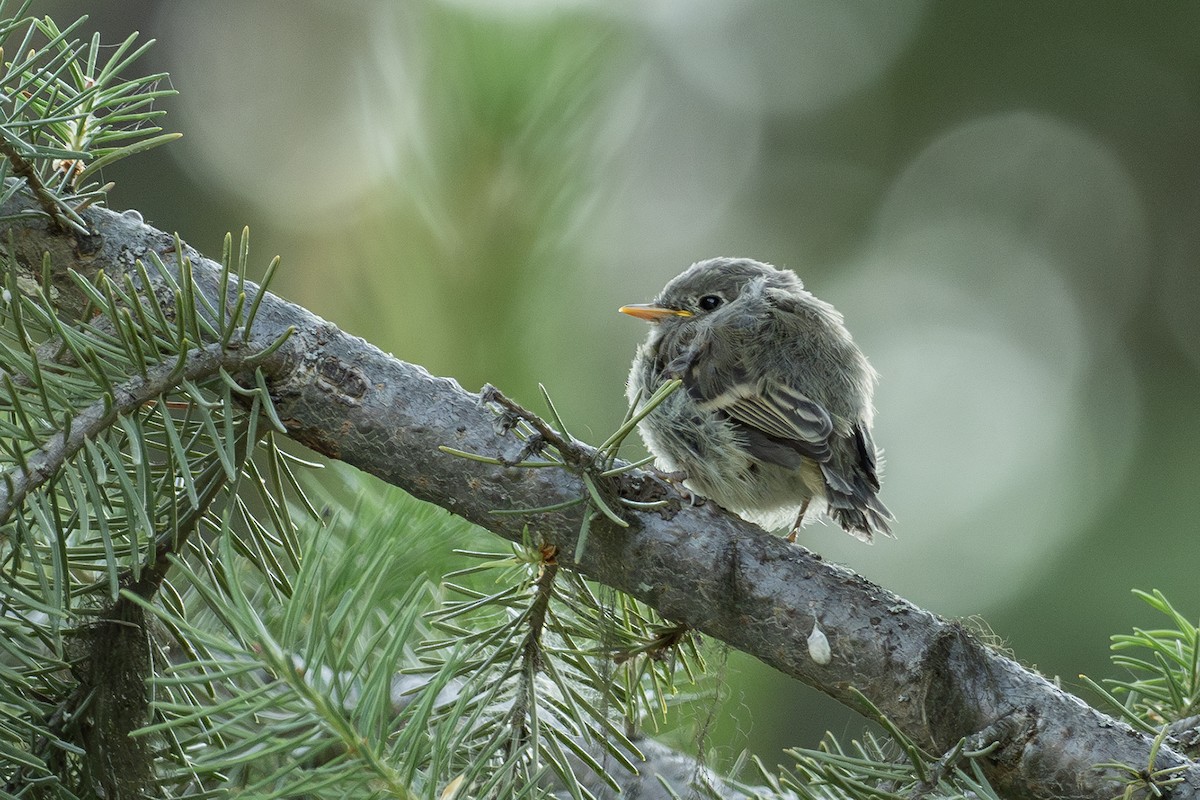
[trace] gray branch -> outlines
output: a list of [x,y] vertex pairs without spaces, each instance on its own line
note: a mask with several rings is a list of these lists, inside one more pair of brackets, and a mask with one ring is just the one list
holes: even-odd
[[[524,445],[491,406],[453,381],[399,360],[300,307],[267,294],[255,330],[268,340],[292,326],[296,333],[270,358],[271,389],[278,413],[293,438],[319,452],[358,467],[508,539],[520,542],[526,525],[536,539],[557,547],[559,564],[649,603],[667,618],[692,626],[857,709],[859,691],[911,738],[934,751],[947,751],[962,739],[986,731],[996,746],[980,761],[996,790],[1015,798],[1110,798],[1123,793],[1129,773],[1097,765],[1111,761],[1138,770],[1180,767],[1172,798],[1200,797],[1200,767],[1166,746],[1150,765],[1152,739],[1091,708],[1037,674],[984,645],[961,626],[922,609],[847,570],[721,511],[713,504],[629,515],[628,529],[598,519],[578,564],[572,558],[583,511],[580,506],[525,517],[493,514],[492,510],[560,505],[587,492],[581,478],[566,471],[506,467],[465,460],[439,450],[439,446],[502,458],[518,457]],[[140,223],[140,218],[94,208],[83,213],[94,234],[83,239],[52,229],[45,220],[16,215],[33,207],[19,198],[1,210],[0,244],[12,251],[25,280],[36,279],[46,250],[57,275],[70,267],[89,276],[102,269],[115,278],[154,253],[176,269],[174,237]],[[641,501],[669,495],[670,490],[646,473],[634,472],[618,489]],[[216,304],[219,266],[186,247],[200,289]],[[806,642],[817,616],[829,642],[832,658],[813,661]],[[56,282],[62,309],[84,308],[71,283]]]

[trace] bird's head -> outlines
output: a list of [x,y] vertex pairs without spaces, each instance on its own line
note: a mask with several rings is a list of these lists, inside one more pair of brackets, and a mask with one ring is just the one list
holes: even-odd
[[749,293],[770,289],[799,291],[803,286],[795,274],[751,259],[721,257],[698,262],[671,280],[652,303],[621,306],[620,312],[648,321],[663,328],[662,333],[698,324],[706,317],[737,302]]

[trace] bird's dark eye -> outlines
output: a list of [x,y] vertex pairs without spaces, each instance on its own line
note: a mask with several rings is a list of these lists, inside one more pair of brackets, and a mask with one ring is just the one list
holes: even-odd
[[711,311],[720,306],[723,302],[723,298],[718,295],[709,294],[700,298],[698,302],[698,307],[704,311]]

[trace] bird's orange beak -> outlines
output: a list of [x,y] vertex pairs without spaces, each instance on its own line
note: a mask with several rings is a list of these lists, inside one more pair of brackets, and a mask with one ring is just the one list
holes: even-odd
[[619,312],[651,322],[657,322],[669,316],[689,317],[693,315],[690,311],[663,307],[652,304],[636,304],[619,307]]

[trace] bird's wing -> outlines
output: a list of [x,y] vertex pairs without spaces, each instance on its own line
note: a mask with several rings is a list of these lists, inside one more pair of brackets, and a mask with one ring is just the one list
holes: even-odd
[[750,383],[737,383],[712,396],[705,397],[700,403],[701,409],[721,411],[738,422],[770,437],[800,444],[813,457],[823,460],[833,428],[831,417],[824,408],[801,393],[784,385],[756,386]]
[[821,462],[829,460],[833,422],[827,410],[796,388],[780,382],[752,378],[747,372],[741,354],[741,344],[736,336],[723,337],[720,341],[711,336],[699,335],[683,354],[668,365],[667,371],[679,377],[702,410],[722,412],[744,428],[751,452],[760,459],[790,467],[798,465],[802,455]]

